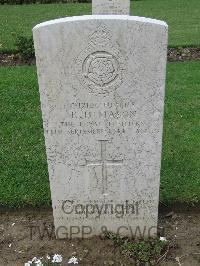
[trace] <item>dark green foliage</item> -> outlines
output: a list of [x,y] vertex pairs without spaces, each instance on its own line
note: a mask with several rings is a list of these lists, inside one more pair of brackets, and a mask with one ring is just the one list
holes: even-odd
[[16,40],[16,44],[17,52],[19,52],[20,55],[24,61],[28,61],[26,60],[33,58],[35,55],[34,48],[33,37],[18,36]]
[[60,3],[90,3],[93,1],[91,0],[0,0],[0,4],[7,4],[12,5],[19,4],[17,5],[28,4],[35,4],[35,3],[39,4],[43,4]]
[[138,239],[131,239],[122,237],[119,235],[112,232],[106,232],[105,237],[113,241],[113,242],[115,246],[119,246],[123,254],[135,260],[137,266],[138,265],[157,265],[157,264],[164,254],[168,251],[170,246],[168,241],[163,241],[158,238],[147,238],[142,240]]
[[[8,4],[10,5],[15,4],[13,5],[17,4],[19,5],[26,4],[35,4],[35,3],[39,4],[43,4],[60,3],[90,3],[93,1],[91,0],[0,0],[0,4]],[[133,1],[142,1],[140,0],[130,0]]]
[[112,232],[106,231],[104,236],[109,239],[111,239],[114,243],[116,245],[122,245],[123,243],[123,238],[119,235]]
[[144,265],[144,263],[148,263],[151,265],[156,265],[159,259],[166,250],[168,246],[168,242],[166,241],[162,241],[157,238],[153,239],[152,237],[152,239],[148,239],[140,241],[132,241],[128,240],[128,241],[122,244],[122,249],[124,254],[134,259],[137,263],[137,265]]

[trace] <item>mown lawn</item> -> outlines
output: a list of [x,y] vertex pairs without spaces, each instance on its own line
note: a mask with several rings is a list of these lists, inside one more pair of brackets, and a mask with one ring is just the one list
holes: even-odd
[[[164,20],[169,24],[169,45],[172,46],[200,45],[200,22],[199,18],[200,0],[142,0],[140,1],[133,1],[131,5],[131,11],[132,15],[144,16]],[[16,49],[14,44],[17,35],[31,35],[31,29],[37,24],[44,21],[56,18],[68,16],[78,15],[91,14],[91,4],[36,4],[34,5],[0,5],[0,52],[5,51],[11,51]]]
[[192,62],[172,63],[168,64],[166,91],[165,119],[164,122],[164,138],[163,153],[161,177],[161,201],[166,202],[171,202],[175,201],[184,202],[200,202],[200,61],[198,62]]
[[1,115],[0,122],[0,140],[1,144],[0,149],[1,163],[0,172],[0,203],[10,206],[20,205],[24,203],[29,204],[43,204],[49,202],[50,197],[48,177],[43,134],[42,129],[42,122],[39,99],[36,71],[35,67],[0,67],[0,76],[2,77],[0,80],[0,97],[1,101],[0,110]]
[[[0,109],[1,115],[0,140],[1,144],[0,149],[1,163],[0,172],[0,204],[11,206],[17,206],[26,204],[35,205],[50,204],[50,195],[46,160],[40,106],[36,72],[36,68],[26,66],[22,67],[0,67],[0,78],[0,96],[1,102]],[[199,124],[200,84],[200,62],[186,62],[184,63],[169,63],[167,73],[166,105],[165,112],[163,156],[162,162],[161,181],[161,199],[162,203],[187,202],[193,203],[200,202],[200,139]]]

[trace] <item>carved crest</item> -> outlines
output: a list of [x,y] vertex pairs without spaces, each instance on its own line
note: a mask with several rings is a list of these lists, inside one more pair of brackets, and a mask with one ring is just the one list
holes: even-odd
[[124,78],[125,66],[125,61],[116,43],[113,43],[112,36],[110,32],[104,25],[100,25],[89,37],[89,41],[84,50],[80,53],[76,59],[75,66],[76,73],[78,78],[82,84],[88,88],[91,93],[104,94],[108,93],[118,88],[122,83]]

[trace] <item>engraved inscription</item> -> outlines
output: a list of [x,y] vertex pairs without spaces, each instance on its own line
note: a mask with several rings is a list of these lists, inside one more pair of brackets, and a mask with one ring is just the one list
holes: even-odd
[[[103,135],[123,134],[134,126],[137,132],[140,126],[135,123],[136,110],[135,109],[135,103],[133,99],[123,99],[125,100],[117,103],[113,103],[108,101],[100,103],[98,102],[70,102],[66,105],[64,107],[65,112],[62,118],[58,119],[56,126],[53,127],[49,125],[45,126],[45,130],[46,134],[51,135],[58,135],[62,134],[67,135],[98,135],[105,134]],[[102,125],[102,120],[104,121]]]
[[102,176],[102,193],[104,194],[106,192],[107,188],[107,166],[118,165],[122,165],[123,161],[124,160],[110,160],[106,159],[106,143],[110,140],[99,140],[101,147],[101,158],[100,160],[92,161],[86,160],[86,165],[89,166],[101,166]]

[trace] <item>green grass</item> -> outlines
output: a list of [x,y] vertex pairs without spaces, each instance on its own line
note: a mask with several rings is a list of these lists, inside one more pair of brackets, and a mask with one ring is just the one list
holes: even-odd
[[24,204],[43,204],[49,202],[50,197],[48,176],[47,171],[47,167],[42,129],[42,121],[39,101],[39,97],[36,72],[34,67],[0,67],[0,74],[1,77],[0,82],[0,93],[1,105],[0,110],[1,116],[0,143],[1,141],[0,152],[1,159],[0,176],[0,203],[10,206]]
[[[0,204],[11,206],[16,206],[26,204],[37,205],[46,204],[50,204],[50,197],[46,158],[45,153],[39,97],[36,73],[35,67],[23,66],[25,67],[0,67],[0,78],[1,117],[0,150],[1,159],[0,176]],[[192,203],[200,201],[200,135],[198,122],[199,120],[200,88],[200,62],[186,62],[182,63],[168,63],[167,80],[164,135],[163,155],[161,177],[161,200],[163,203],[184,202]]]
[[165,112],[164,131],[164,138],[162,167],[161,176],[161,201],[166,203],[175,201],[182,202],[200,202],[200,62],[194,62],[174,63],[168,64],[168,71]]
[[[136,15],[149,17],[164,20],[169,24],[169,45],[172,46],[200,45],[200,22],[199,18],[200,2],[199,0],[145,0],[140,1],[133,1],[131,6],[132,14]],[[87,14],[91,14],[91,4],[47,4],[43,5],[39,4],[33,5],[0,5],[0,51],[10,51],[15,50],[15,39],[17,35],[25,35],[23,36],[31,35],[31,29],[37,24],[44,21],[61,17]]]

